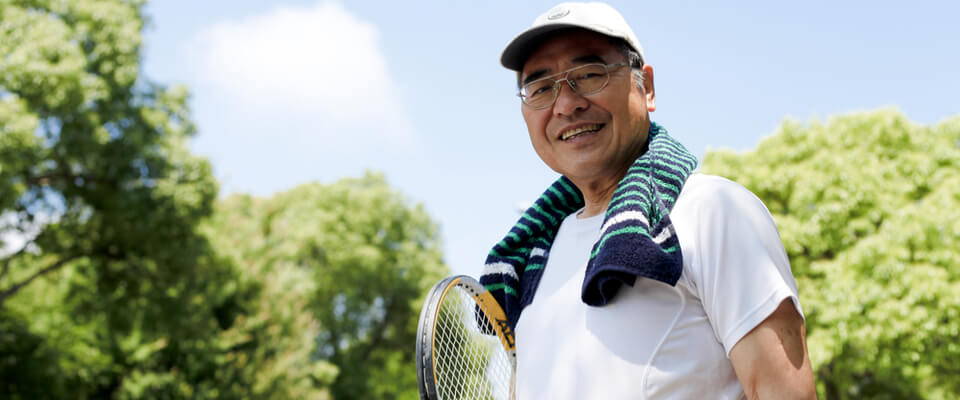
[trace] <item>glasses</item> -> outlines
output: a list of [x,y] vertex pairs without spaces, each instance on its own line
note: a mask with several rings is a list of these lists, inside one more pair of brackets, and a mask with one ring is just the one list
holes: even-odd
[[[518,95],[525,104],[539,110],[547,108],[554,104],[560,92],[560,83],[565,81],[576,94],[583,95],[595,94],[605,88],[609,81],[609,70],[615,68],[627,65],[626,63],[615,63],[613,64],[589,64],[580,66],[530,82],[522,87]],[[563,75],[559,80],[552,78]]]

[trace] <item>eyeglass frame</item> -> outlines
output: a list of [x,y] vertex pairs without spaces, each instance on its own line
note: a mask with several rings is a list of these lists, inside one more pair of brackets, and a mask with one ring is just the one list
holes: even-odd
[[[624,66],[629,66],[629,62],[621,62],[619,63],[604,64],[598,63],[591,63],[578,66],[532,81],[522,86],[516,95],[521,98],[522,103],[537,110],[541,110],[546,109],[554,105],[559,96],[560,90],[560,83],[565,81],[572,90],[579,95],[589,95],[597,93],[603,90],[609,84],[611,68],[618,68]],[[588,93],[583,93],[579,92],[574,83],[568,78],[570,72],[593,65],[604,66],[606,77],[606,81],[597,89]],[[523,88],[538,82],[552,79],[554,82],[552,86],[553,98],[547,105],[540,107],[536,107],[528,103],[526,99],[527,97],[523,95]],[[553,79],[555,76],[564,76],[559,79]]]

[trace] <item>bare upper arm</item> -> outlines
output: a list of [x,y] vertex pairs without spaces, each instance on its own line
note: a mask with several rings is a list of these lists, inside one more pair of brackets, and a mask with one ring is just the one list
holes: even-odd
[[729,356],[743,388],[749,399],[807,399],[816,398],[812,369],[806,347],[805,328],[801,317],[790,299],[785,299],[774,312],[737,342],[731,350]]

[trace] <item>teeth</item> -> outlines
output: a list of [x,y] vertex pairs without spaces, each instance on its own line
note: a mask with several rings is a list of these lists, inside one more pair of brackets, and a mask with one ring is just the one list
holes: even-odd
[[562,134],[561,140],[567,140],[578,135],[582,133],[595,131],[600,130],[602,126],[598,124],[594,124],[592,125],[588,125],[567,131]]

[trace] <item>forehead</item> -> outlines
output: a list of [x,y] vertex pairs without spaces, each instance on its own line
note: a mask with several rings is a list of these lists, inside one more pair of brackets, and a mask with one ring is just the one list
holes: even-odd
[[575,60],[591,56],[602,58],[606,62],[611,62],[610,55],[616,54],[617,50],[609,37],[588,30],[577,29],[573,30],[562,31],[544,40],[530,52],[521,72],[525,76],[537,71],[550,72],[556,69],[561,65],[568,65],[580,63]]

